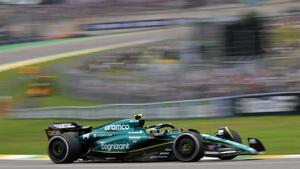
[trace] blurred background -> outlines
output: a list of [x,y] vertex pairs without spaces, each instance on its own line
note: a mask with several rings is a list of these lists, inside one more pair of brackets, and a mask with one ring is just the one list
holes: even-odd
[[[41,129],[46,128],[49,121],[70,119],[85,120],[100,120],[99,123],[104,123],[107,119],[128,117],[134,113],[142,113],[154,123],[158,119],[170,119],[180,125],[191,124],[197,129],[211,131],[215,127],[226,125],[235,127],[246,134],[255,134],[265,139],[271,150],[271,154],[300,153],[300,146],[288,144],[292,138],[290,134],[299,129],[300,91],[300,0],[83,0],[0,0],[0,106],[1,124],[9,129],[0,131],[0,136],[9,135],[12,142],[2,141],[6,148],[0,148],[0,153],[43,154],[43,142]],[[33,134],[31,138],[25,138],[24,144],[36,142],[39,146],[21,150],[16,147],[12,148],[13,141],[17,141],[18,134],[14,134],[19,127]],[[28,128],[29,124],[36,124],[36,128]],[[89,124],[97,122],[82,121]]]

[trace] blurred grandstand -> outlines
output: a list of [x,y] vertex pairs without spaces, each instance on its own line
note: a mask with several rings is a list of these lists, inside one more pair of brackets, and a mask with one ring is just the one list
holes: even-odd
[[[102,23],[131,21],[132,16],[144,19],[152,19],[147,16],[157,14],[154,19],[161,17],[164,19],[172,14],[176,16],[181,12],[187,12],[183,15],[191,18],[178,18],[180,24],[171,26],[189,28],[189,36],[184,38],[168,40],[145,46],[119,50],[106,54],[101,53],[93,54],[91,59],[75,61],[63,66],[48,68],[43,71],[48,72],[62,73],[65,78],[63,83],[60,83],[59,91],[78,98],[97,100],[106,103],[147,102],[177,100],[194,99],[266,92],[300,90],[300,64],[299,60],[300,40],[300,16],[298,12],[275,11],[270,17],[262,14],[253,12],[252,5],[264,2],[269,3],[272,10],[272,4],[290,2],[281,0],[270,1],[218,0],[141,0],[48,0],[46,1],[1,1],[0,10],[0,43],[4,44],[74,37],[83,35],[80,27],[87,23]],[[220,13],[212,14],[217,6],[227,9],[245,7],[244,2],[251,5],[248,16],[243,13],[224,16]],[[194,11],[199,12],[208,10],[209,17],[193,16]]]
[[47,39],[63,38],[67,37],[80,36],[79,29],[81,24],[95,20],[102,20],[108,16],[141,15],[148,12],[157,13],[166,13],[164,12],[169,11],[184,10],[190,10],[190,8],[218,6],[229,4],[238,4],[245,1],[239,0],[169,0],[99,0],[87,0],[83,1],[79,0],[13,0],[15,1],[0,0],[0,44],[14,43],[31,41],[35,41]]

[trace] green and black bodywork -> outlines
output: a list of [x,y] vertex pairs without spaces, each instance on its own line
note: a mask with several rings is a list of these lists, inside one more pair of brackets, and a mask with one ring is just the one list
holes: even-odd
[[239,155],[255,155],[265,151],[264,147],[258,139],[252,138],[248,138],[249,146],[243,145],[240,137],[237,132],[226,127],[219,129],[215,135],[200,134],[197,130],[190,129],[186,131],[179,130],[170,124],[160,124],[144,127],[144,119],[139,118],[126,119],[120,120],[107,124],[93,128],[88,126],[81,126],[77,123],[72,122],[68,123],[56,123],[50,124],[48,129],[45,130],[48,137],[48,150],[50,159],[55,163],[69,163],[77,160],[90,161],[182,161],[186,162],[199,161],[203,156],[216,157],[226,161],[234,158]]

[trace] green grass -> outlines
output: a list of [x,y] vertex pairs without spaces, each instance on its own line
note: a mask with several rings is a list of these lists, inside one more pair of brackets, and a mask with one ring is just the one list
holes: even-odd
[[52,45],[63,44],[65,43],[79,41],[84,40],[92,37],[77,37],[73,38],[63,39],[54,40],[50,40],[40,41],[32,42],[18,43],[14,44],[2,45],[0,47],[0,51],[3,52],[15,50],[19,49],[30,48],[43,46]]
[[89,106],[98,105],[101,103],[91,100],[87,100],[74,98],[63,94],[61,93],[50,96],[41,98],[38,98],[40,103],[39,107],[43,107],[60,106]]
[[[146,122],[146,126],[155,123],[170,122],[174,124],[179,128],[192,128],[197,129],[203,133],[210,134],[214,133],[218,127],[227,126],[237,130],[245,140],[242,141],[246,142],[247,137],[256,137],[262,140],[266,147],[268,154],[293,154],[300,153],[300,122],[300,116],[291,116],[270,116],[248,117],[213,119],[202,119],[180,120],[168,120],[152,121]],[[56,119],[40,120],[14,120],[2,119],[0,122],[0,154],[46,154],[47,140],[44,131],[48,124],[54,122],[73,121],[71,120],[60,120]],[[75,120],[84,125],[89,125],[96,126],[107,122],[110,120],[89,121],[79,120]]]

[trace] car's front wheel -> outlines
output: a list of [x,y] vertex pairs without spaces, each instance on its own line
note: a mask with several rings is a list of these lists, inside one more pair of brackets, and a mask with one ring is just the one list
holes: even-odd
[[55,163],[71,163],[78,159],[80,155],[80,149],[81,147],[79,142],[74,136],[70,135],[56,135],[51,138],[48,143],[48,153],[51,160]]
[[[223,135],[221,136],[217,134],[215,135],[218,137],[229,140],[242,144],[242,140],[241,137],[237,131],[230,129],[229,129],[225,127],[226,128],[222,128],[218,130],[222,132],[220,133],[223,133]],[[219,156],[219,159],[224,160],[230,160],[234,159],[237,155],[225,155],[223,156]]]
[[175,140],[173,144],[173,151],[174,155],[176,158],[177,159],[184,162],[194,162],[199,160],[204,156],[204,152],[202,144],[203,143],[203,139],[201,135],[199,133],[193,132],[186,132],[181,134],[175,139]]

